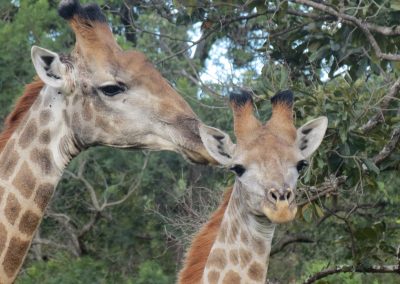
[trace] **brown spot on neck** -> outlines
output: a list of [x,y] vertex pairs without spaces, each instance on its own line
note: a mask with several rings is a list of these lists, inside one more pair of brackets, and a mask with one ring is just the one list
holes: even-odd
[[5,215],[8,221],[13,225],[18,217],[21,210],[21,206],[14,194],[10,193],[9,194],[7,198],[7,201],[5,209]]
[[239,249],[240,263],[241,267],[244,267],[248,265],[251,259],[252,255],[253,254],[249,251],[243,248],[241,248]]
[[5,271],[8,277],[13,277],[14,275],[18,270],[24,258],[29,247],[30,242],[28,241],[24,241],[17,237],[13,237],[10,242],[3,262],[4,271]]
[[7,231],[5,226],[3,225],[5,224],[0,223],[0,255],[1,255],[5,247],[7,239]]
[[24,149],[31,144],[34,140],[37,133],[37,127],[35,121],[29,121],[19,138],[19,139],[18,143],[21,148]]
[[254,237],[252,241],[252,242],[254,249],[258,255],[264,255],[266,252],[266,247],[265,240],[262,239],[257,237]]
[[232,271],[228,271],[224,277],[222,283],[225,284],[240,284],[241,279],[240,275],[236,272],[231,270]]
[[49,123],[52,116],[52,114],[50,110],[46,109],[47,110],[42,110],[40,113],[39,118],[39,122],[41,126],[45,126]]
[[54,185],[50,183],[45,183],[40,185],[39,184],[38,188],[34,201],[39,208],[40,209],[43,211],[44,211],[48,203],[51,198],[54,191]]
[[257,262],[253,262],[250,266],[248,270],[248,274],[249,278],[255,281],[259,281],[260,282],[263,280],[264,272],[263,266],[259,263]]
[[28,236],[33,235],[40,221],[40,216],[29,210],[22,215],[22,216],[21,220],[19,224],[19,230],[23,233],[27,234]]
[[5,191],[4,188],[0,186],[0,204],[3,198],[4,194]]
[[13,184],[21,193],[24,197],[29,198],[32,194],[34,190],[36,184],[36,180],[34,176],[34,175],[26,162],[24,162],[21,167],[14,180],[13,179]]
[[45,145],[48,145],[49,144],[51,140],[51,136],[50,131],[51,130],[47,129],[45,130],[40,134],[39,138],[39,142]]
[[37,165],[38,165],[42,172],[42,174],[48,175],[53,173],[54,171],[54,165],[52,157],[52,153],[47,149],[38,149],[36,148],[31,151],[31,160]]
[[249,243],[249,238],[247,233],[242,228],[240,236],[241,238],[242,243],[246,245]]
[[239,231],[239,223],[237,219],[234,219],[230,224],[230,231],[228,239],[228,243],[234,243],[236,241]]
[[7,180],[14,171],[15,168],[19,159],[19,155],[18,154],[15,150],[14,148],[15,144],[15,140],[13,139],[11,140],[10,140],[8,144],[1,154],[0,157],[1,157],[0,164],[0,177],[4,179],[5,180]]
[[208,258],[206,266],[209,267],[213,268],[214,267],[221,269],[222,269],[226,266],[227,262],[227,257],[225,251],[222,249],[217,248],[217,249],[212,250],[210,255]]
[[217,284],[220,276],[220,273],[217,271],[213,270],[209,272],[207,278],[208,278],[208,282],[211,284]]
[[232,249],[229,253],[229,257],[230,261],[233,265],[235,265],[239,264],[239,256],[238,249],[234,248],[236,249]]

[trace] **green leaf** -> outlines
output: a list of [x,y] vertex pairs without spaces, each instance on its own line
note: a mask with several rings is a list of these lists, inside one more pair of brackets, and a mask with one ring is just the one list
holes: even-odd
[[363,158],[362,160],[365,165],[368,169],[368,170],[372,171],[377,174],[381,173],[380,172],[380,169],[377,167],[373,161],[367,158]]
[[314,206],[317,216],[321,218],[322,217],[324,216],[324,213],[321,207],[315,204],[314,205]]
[[311,223],[313,218],[312,206],[310,204],[306,204],[306,205],[302,207],[302,216],[304,220],[308,223]]
[[309,58],[309,62],[313,62],[319,59],[321,59],[330,48],[330,46],[326,45],[322,47],[315,52],[313,52]]

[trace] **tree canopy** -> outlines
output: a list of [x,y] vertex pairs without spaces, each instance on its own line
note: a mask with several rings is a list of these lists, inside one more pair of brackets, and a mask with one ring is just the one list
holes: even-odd
[[[273,283],[398,283],[400,255],[399,175],[400,105],[399,100],[400,78],[400,2],[380,0],[328,0],[324,1],[296,0],[288,1],[240,0],[218,1],[101,0],[97,2],[103,9],[120,45],[125,49],[137,49],[145,53],[154,64],[187,101],[204,123],[232,133],[232,116],[227,103],[227,93],[238,88],[252,91],[259,117],[264,120],[271,114],[269,100],[278,90],[291,89],[295,94],[295,117],[297,126],[322,114],[330,119],[326,137],[298,184],[299,212],[294,223],[278,227],[274,240],[268,278]],[[220,169],[191,165],[174,153],[125,152],[106,148],[97,148],[85,152],[73,161],[59,186],[34,241],[27,261],[17,283],[173,283],[185,251],[193,234],[217,206],[225,187],[233,183],[233,174]],[[0,117],[3,121],[26,84],[32,80],[35,72],[30,60],[30,46],[37,45],[59,52],[68,53],[74,43],[73,33],[57,14],[58,1],[51,0],[0,1],[0,105]]]

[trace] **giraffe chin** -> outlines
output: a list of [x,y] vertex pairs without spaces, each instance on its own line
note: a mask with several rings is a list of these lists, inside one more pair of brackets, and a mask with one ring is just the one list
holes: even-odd
[[270,207],[264,206],[263,208],[263,212],[266,216],[271,222],[279,224],[286,223],[291,221],[295,218],[297,211],[297,206],[294,204],[289,205],[289,203],[285,200],[283,201],[278,201],[276,204],[276,209]]

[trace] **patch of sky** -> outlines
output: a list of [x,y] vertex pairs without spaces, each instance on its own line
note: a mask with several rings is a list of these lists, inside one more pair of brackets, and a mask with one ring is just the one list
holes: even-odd
[[12,4],[17,7],[20,7],[20,0],[11,0],[11,4]]
[[46,36],[46,37],[50,38],[54,43],[57,39],[57,37],[58,37],[62,34],[58,31],[54,30],[50,30],[49,34],[48,32]]
[[[250,69],[257,74],[260,75],[265,62],[265,56],[261,54],[254,56],[253,60],[241,68],[235,68],[232,61],[228,55],[231,44],[230,39],[224,38],[216,41],[212,46],[210,50],[209,55],[205,63],[205,68],[200,73],[201,82],[212,84],[231,85],[240,85],[244,74]],[[189,40],[196,42],[202,37],[201,28],[201,22],[199,22],[194,24],[192,28],[188,33]],[[262,45],[265,43],[266,35],[262,33],[256,32],[252,36],[258,39],[251,42],[254,42],[252,48],[262,48]],[[194,56],[197,45],[194,45],[189,51],[190,57]]]

